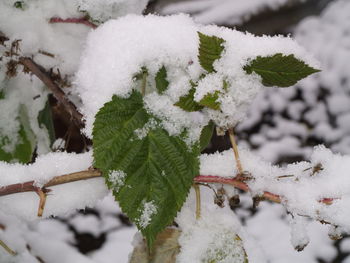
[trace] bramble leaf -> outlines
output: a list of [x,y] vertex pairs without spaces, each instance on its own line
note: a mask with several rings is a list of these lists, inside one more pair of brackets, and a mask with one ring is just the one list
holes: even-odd
[[167,79],[167,72],[165,67],[163,66],[157,73],[155,77],[156,87],[157,90],[159,94],[161,94],[167,90],[169,83]]
[[179,101],[176,103],[174,105],[179,107],[184,110],[188,112],[191,112],[198,111],[204,108],[204,106],[200,105],[198,102],[194,101],[194,95],[195,91],[196,91],[194,87],[192,87],[187,95],[180,97]]
[[204,34],[200,32],[198,32],[199,40],[200,41],[199,46],[199,54],[198,56],[199,62],[203,69],[204,69],[210,73],[215,71],[213,65],[214,61],[220,58],[221,54],[224,49],[223,44],[225,41],[224,39],[214,36],[209,36]]
[[213,133],[215,125],[214,124],[211,120],[202,130],[200,137],[200,150],[203,151],[207,147],[211,140]]
[[248,64],[249,65],[244,66],[244,70],[249,74],[253,72],[261,76],[263,85],[268,86],[288,87],[294,85],[300,80],[312,74],[321,71],[311,67],[304,62],[294,57],[294,55],[290,55],[286,56],[280,53],[278,53],[272,56],[263,57],[259,56]]
[[102,171],[108,185],[112,190],[122,209],[135,224],[145,237],[150,249],[156,237],[165,227],[173,222],[174,218],[184,203],[193,181],[194,176],[199,173],[199,145],[194,146],[190,150],[181,138],[169,135],[165,130],[157,126],[149,128],[140,138],[134,130],[144,129],[153,117],[147,113],[144,108],[141,94],[135,91],[126,99],[114,96],[112,100],[104,105],[97,114],[93,129],[94,165]]
[[216,110],[220,110],[220,106],[221,106],[219,102],[217,102],[217,100],[219,97],[219,91],[215,91],[214,93],[210,93],[205,95],[199,102],[200,105],[205,106],[212,109]]

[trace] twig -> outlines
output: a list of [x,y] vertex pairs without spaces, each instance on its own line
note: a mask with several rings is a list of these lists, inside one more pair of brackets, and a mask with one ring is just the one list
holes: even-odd
[[229,136],[231,144],[233,149],[236,162],[236,165],[239,173],[238,176],[243,176],[243,170],[239,155],[238,148],[235,140],[233,128],[231,128],[227,131],[229,132]]
[[10,248],[1,240],[0,241],[0,246],[4,248],[9,254],[13,256],[17,255],[17,253]]
[[57,17],[52,17],[49,21],[49,23],[69,23],[82,24],[92,28],[95,29],[97,28],[97,25],[89,21],[85,18],[70,18],[64,19]]
[[[88,169],[90,170],[81,171],[54,177],[41,188],[37,186],[35,186],[35,182],[34,181],[30,181],[22,183],[15,184],[9,185],[2,187],[0,187],[0,196],[3,196],[17,193],[26,192],[37,192],[41,190],[43,188],[47,188],[53,186],[59,185],[76,181],[89,179],[101,176],[101,172],[99,170],[95,169]],[[46,189],[47,192],[50,189]]]
[[34,62],[31,58],[27,57],[20,57],[19,62],[27,69],[40,79],[52,92],[55,98],[63,105],[66,110],[70,115],[74,122],[78,127],[83,127],[84,125],[83,119],[83,115],[78,111],[73,103],[68,99],[66,95],[60,87],[52,80],[50,76],[46,71],[46,70]]
[[[88,170],[82,171],[63,175],[55,177],[48,182],[42,187],[35,186],[34,181],[30,181],[22,183],[14,184],[0,187],[0,196],[3,196],[17,193],[26,192],[37,192],[44,189],[44,193],[50,191],[49,187],[63,184],[77,181],[90,179],[102,176],[101,172],[96,169],[90,169]],[[248,185],[244,182],[236,177],[232,178],[228,178],[224,177],[207,175],[200,175],[194,178],[194,183],[214,183],[230,185],[238,189],[242,190],[246,192],[250,192]],[[277,203],[281,203],[282,198],[278,195],[266,191],[264,191],[262,197],[266,199]],[[323,198],[318,201],[320,202],[329,205],[333,203],[336,198]]]
[[48,192],[41,189],[35,193],[39,194],[38,195],[40,199],[38,211],[38,214],[37,212],[38,217],[41,217],[43,214],[44,209],[46,201],[46,195],[47,197],[46,192]]
[[141,92],[142,96],[145,96],[146,91],[147,79],[147,75],[148,75],[147,71],[143,71],[142,74],[142,79],[141,88]]
[[198,184],[194,184],[193,187],[195,191],[196,199],[196,219],[199,220],[201,216],[201,203],[200,188]]

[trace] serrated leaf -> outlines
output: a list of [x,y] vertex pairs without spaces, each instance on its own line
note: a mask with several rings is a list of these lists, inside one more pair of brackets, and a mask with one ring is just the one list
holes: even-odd
[[165,67],[163,66],[157,73],[155,77],[156,87],[157,90],[159,94],[161,94],[167,90],[169,83],[167,79],[167,72]]
[[5,150],[6,146],[10,143],[13,144],[8,137],[4,136],[0,137],[0,160],[8,162],[16,162],[27,163],[31,161],[35,149],[36,143],[36,139],[34,134],[30,127],[29,118],[25,106],[21,105],[19,110],[19,114],[18,119],[20,123],[20,128],[18,132],[18,140],[15,144],[14,150],[10,152]]
[[178,239],[180,235],[180,230],[173,228],[167,228],[159,234],[154,244],[154,248],[150,256],[147,246],[143,241],[135,247],[130,259],[129,263],[175,263],[177,255],[180,251],[180,246],[178,242]]
[[278,53],[272,56],[263,57],[259,56],[243,68],[249,75],[253,72],[261,76],[263,85],[268,86],[288,87],[294,85],[300,80],[312,74],[321,71],[311,67],[304,62],[294,57],[294,55],[290,55],[286,56],[280,53]]
[[209,144],[213,135],[214,128],[215,126],[213,122],[214,121],[210,121],[202,130],[200,137],[200,150],[202,151],[206,149],[206,148]]
[[190,112],[198,111],[204,108],[204,107],[194,100],[194,95],[195,91],[196,91],[194,87],[192,87],[187,95],[180,97],[179,101],[176,103],[174,105],[179,107],[184,110]]
[[51,108],[49,102],[49,100],[47,100],[43,109],[39,112],[38,117],[38,119],[39,127],[43,128],[44,126],[47,131],[50,141],[50,145],[52,145],[55,140],[55,133],[53,120]]
[[215,93],[209,93],[204,96],[199,102],[200,105],[203,106],[216,110],[220,110],[220,106],[221,106],[219,102],[217,102],[217,100],[219,97],[220,92],[218,91],[213,92]]
[[215,71],[213,65],[215,61],[221,57],[221,54],[224,49],[223,44],[225,41],[224,39],[214,36],[209,36],[204,34],[200,32],[198,32],[199,40],[199,54],[198,56],[199,62],[203,69],[204,69],[210,73]]
[[183,140],[178,137],[170,136],[164,129],[157,127],[149,130],[146,136],[139,138],[135,135],[135,130],[143,128],[148,121],[152,118],[143,107],[142,96],[137,92],[133,92],[129,98],[125,99],[114,96],[111,102],[106,103],[97,114],[93,130],[94,162],[96,167],[102,171],[109,186],[112,190],[122,209],[135,224],[146,238],[149,248],[151,248],[157,234],[173,221],[176,214],[183,205],[193,181],[194,176],[198,174],[199,168],[199,147],[193,147],[190,151]]

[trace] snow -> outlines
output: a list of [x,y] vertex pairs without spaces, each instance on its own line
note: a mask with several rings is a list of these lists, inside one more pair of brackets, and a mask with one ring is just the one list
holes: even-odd
[[145,229],[150,223],[152,219],[152,216],[157,213],[157,206],[155,205],[153,199],[152,201],[146,202],[143,203],[143,209],[142,209],[140,217],[137,222],[139,226],[143,229]]
[[[334,154],[328,149],[322,146],[315,147],[310,157],[310,162],[302,162],[288,165],[281,168],[264,161],[259,157],[254,155],[248,151],[240,148],[240,158],[242,162],[243,169],[253,176],[252,180],[247,181],[248,186],[250,187],[252,196],[260,195],[265,191],[280,195],[283,204],[286,208],[296,219],[292,222],[293,234],[292,243],[296,246],[300,240],[302,245],[307,243],[307,239],[304,235],[303,221],[298,216],[305,216],[318,221],[323,220],[333,225],[338,226],[343,231],[348,233],[350,230],[350,225],[347,219],[349,216],[350,183],[348,179],[349,163],[349,156],[343,156]],[[201,166],[200,175],[227,176],[234,177],[237,171],[232,151],[225,151],[225,152],[201,156],[201,163],[206,164]],[[322,198],[334,198],[332,204],[328,205],[321,202]],[[315,172],[313,168],[321,165],[321,169]]]
[[[253,16],[267,10],[276,10],[290,2],[289,0],[194,0],[190,1],[181,1],[167,5],[159,12],[166,15],[178,13],[191,13],[197,22],[205,24],[223,24],[238,25],[248,20]],[[295,0],[303,2],[308,0]]]
[[[196,131],[189,135],[188,141],[192,142],[198,139],[200,129],[212,118],[218,126],[229,128],[244,119],[247,108],[258,92],[264,88],[259,77],[255,74],[247,75],[243,68],[250,60],[258,56],[268,56],[276,53],[293,54],[317,69],[318,63],[291,39],[280,36],[274,37],[257,37],[230,29],[213,26],[202,26],[195,23],[192,19],[185,15],[162,17],[153,15],[143,16],[128,15],[117,20],[111,20],[89,34],[78,73],[76,75],[76,90],[82,100],[83,104],[80,109],[86,120],[85,134],[90,137],[95,116],[98,110],[115,95],[122,97],[128,97],[133,89],[138,87],[135,77],[143,67],[147,69],[148,79],[152,79],[161,67],[165,66],[169,73],[167,77],[170,84],[168,90],[162,95],[157,94],[152,81],[147,81],[145,101],[145,107],[152,114],[161,119],[163,127],[172,135],[179,135],[183,130]],[[174,105],[182,95],[187,93],[190,88],[190,80],[196,81],[204,71],[199,65],[198,56],[198,39],[197,30],[208,35],[213,35],[223,38],[225,49],[221,58],[214,63],[215,73],[209,74],[199,81],[199,86],[195,95],[195,100],[199,101],[204,95],[215,90],[221,90],[218,100],[221,104],[221,111],[207,109],[203,111],[202,122],[194,121],[191,113],[186,112]],[[229,84],[227,90],[223,90],[223,79]]]
[[201,191],[203,198],[201,205],[201,218],[197,220],[195,216],[195,196],[193,190],[177,217],[176,220],[182,232],[179,238],[179,242],[181,250],[177,257],[176,262],[179,263],[191,262],[192,263],[210,262],[216,258],[220,263],[239,262],[244,262],[244,251],[242,247],[242,243],[238,240],[236,236],[240,236],[244,234],[238,219],[228,207],[220,208],[213,203],[210,190],[202,188]]
[[[229,208],[219,209],[212,204],[212,193],[205,192],[201,220],[195,221],[194,193],[192,192],[177,220],[185,232],[180,241],[184,246],[180,254],[183,262],[194,262],[204,255],[210,256],[217,251],[208,250],[208,246],[230,245],[228,241],[237,233],[243,240],[250,262],[317,262],[317,257],[329,263],[337,253],[327,236],[326,226],[310,221],[305,216],[318,220],[325,220],[341,227],[336,230],[349,232],[349,185],[347,173],[349,169],[349,156],[335,155],[322,146],[312,150],[309,145],[304,145],[296,137],[306,138],[309,133],[332,143],[331,149],[345,153],[350,150],[349,128],[347,122],[349,109],[346,105],[349,82],[339,80],[347,77],[346,62],[349,54],[344,36],[348,26],[342,24],[348,16],[350,4],[346,1],[338,1],[320,17],[309,19],[296,29],[298,41],[317,54],[326,69],[317,77],[309,78],[302,83],[306,104],[295,101],[290,105],[288,101],[295,96],[295,89],[283,90],[266,89],[266,94],[260,93],[252,106],[254,113],[241,127],[250,127],[260,118],[272,102],[274,111],[282,113],[286,111],[297,121],[301,120],[304,111],[310,111],[305,117],[314,127],[296,122],[286,122],[284,118],[272,117],[276,124],[273,130],[265,125],[260,136],[255,136],[254,142],[259,145],[258,155],[241,148],[240,152],[244,169],[252,173],[255,179],[248,182],[253,194],[261,194],[264,189],[282,195],[283,205],[263,203],[253,218],[246,212],[245,233],[236,217]],[[9,215],[14,214],[27,220],[35,219],[39,198],[33,193],[24,193],[0,198],[1,211],[8,211],[8,215],[1,214],[1,223],[6,224],[6,230],[0,230],[0,239],[20,253],[16,258],[12,258],[0,249],[0,260],[7,262],[38,262],[26,249],[26,243],[31,244],[32,254],[39,255],[47,262],[84,262],[127,262],[131,247],[130,242],[136,230],[131,228],[108,234],[107,241],[101,249],[85,256],[66,243],[72,241],[72,236],[62,224],[52,221],[33,222],[28,225]],[[78,155],[63,153],[40,156],[32,166],[0,164],[2,174],[0,185],[34,179],[40,186],[54,176],[87,168],[91,165],[91,157],[89,153]],[[52,187],[53,193],[48,198],[44,216],[52,214],[65,214],[76,208],[92,205],[107,193],[103,180],[97,179]],[[169,91],[162,97],[149,90],[146,98],[148,110],[152,111],[154,104],[161,99],[166,101],[158,111],[167,110],[167,105],[189,90],[188,77],[197,78],[201,72],[194,51],[188,48],[188,58],[195,58],[191,66],[186,64],[189,60],[174,61],[182,66],[171,70],[172,63],[166,64],[169,80],[175,82],[170,84]],[[99,220],[92,216],[72,218],[72,224],[81,231],[89,231],[96,235],[103,231],[120,227],[109,214],[118,211],[112,197],[108,195],[109,201],[98,203],[97,208],[103,210],[103,219]],[[201,156],[201,173],[231,177],[237,173],[232,151]],[[293,154],[307,156],[310,161],[281,167],[271,165],[280,155]],[[183,123],[196,121],[197,128],[206,122],[205,114],[209,115],[214,113],[189,114],[185,117],[178,116],[184,112],[174,110],[161,118],[174,116]],[[232,31],[217,31],[217,27],[201,27],[184,18],[194,28],[193,33],[199,28],[204,32],[217,34],[228,40],[234,39]],[[317,89],[320,84],[325,85],[325,89],[332,94],[326,103],[319,101]],[[209,78],[222,80],[225,73],[224,59],[215,64],[218,74]],[[173,123],[164,121],[163,125],[174,134],[180,129]],[[209,79],[203,81],[203,88],[197,99],[211,90],[205,82],[216,84]],[[241,61],[245,61],[243,43],[237,40]],[[318,201],[324,197],[336,198],[330,206]],[[104,70],[115,70],[106,65],[94,65],[98,73]],[[157,61],[157,66],[149,68],[150,76],[154,76],[162,63]],[[323,169],[311,177],[312,168],[322,163]],[[294,252],[293,247],[302,246],[309,242],[303,253]],[[248,96],[240,98],[245,103],[255,96],[253,88]],[[330,117],[325,117],[329,111],[334,114],[333,119],[336,125],[328,124]],[[89,102],[99,98],[100,90],[95,90]],[[291,227],[280,219],[288,213]],[[152,209],[144,209],[145,223],[153,214],[145,212]],[[137,60],[143,67],[143,56],[139,61],[130,54],[123,56]],[[132,77],[135,72],[130,70],[131,87],[136,86]],[[138,42],[141,50],[146,53],[151,51]],[[237,103],[220,98],[223,104]],[[230,53],[230,42],[227,46],[228,56],[233,56],[234,52]],[[346,240],[341,242],[344,251],[348,246]],[[196,247],[184,245],[192,242],[199,243]],[[114,89],[105,98],[121,90]],[[262,45],[260,52],[270,52]],[[181,42],[165,43],[171,46]],[[148,63],[156,58],[150,56]],[[150,35],[155,31],[144,31]],[[182,60],[181,56],[171,58]],[[231,83],[238,80],[231,77]],[[191,38],[184,35],[182,40]],[[299,56],[305,58],[301,50]],[[240,84],[235,92],[239,93]],[[110,23],[118,24],[120,20]],[[231,61],[233,68],[237,65]],[[106,44],[116,44],[111,41]],[[192,47],[197,48],[197,42]]]
[[[349,154],[349,131],[346,117],[349,112],[348,104],[350,85],[346,64],[350,57],[348,45],[350,39],[348,34],[350,5],[349,1],[338,0],[331,3],[320,16],[309,17],[300,22],[294,30],[294,37],[299,44],[303,46],[319,60],[322,65],[322,72],[303,80],[293,88],[283,89],[265,89],[254,101],[249,111],[247,119],[240,123],[236,130],[237,135],[248,133],[252,136],[259,134],[261,143],[255,146],[254,150],[263,156],[269,155],[268,161],[276,162],[287,159],[296,152],[301,155],[298,160],[307,158],[310,151],[310,146],[322,142],[333,151],[345,154]],[[278,151],[274,154],[269,146],[271,130],[276,130],[275,126],[280,127],[273,138],[281,144],[275,148],[287,149],[283,146],[284,138],[290,135],[290,130],[286,128],[281,124],[295,120],[299,126],[305,126],[304,133],[300,128],[300,133],[291,135],[298,141],[292,147],[292,153]],[[241,139],[240,144],[250,144],[250,142]]]
[[108,176],[108,180],[112,185],[112,187],[114,191],[118,191],[124,184],[126,175],[123,171],[117,170],[113,170],[115,171],[111,171]]

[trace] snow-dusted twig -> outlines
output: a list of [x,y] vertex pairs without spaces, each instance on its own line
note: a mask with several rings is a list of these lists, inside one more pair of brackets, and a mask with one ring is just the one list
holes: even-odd
[[96,169],[90,169],[86,170],[73,173],[57,176],[53,178],[48,182],[41,187],[36,186],[34,181],[30,181],[22,183],[13,184],[1,187],[0,188],[0,196],[3,196],[17,193],[26,192],[37,192],[41,189],[45,189],[46,192],[51,191],[47,188],[49,187],[77,181],[89,179],[101,176],[101,172]]
[[68,23],[81,24],[85,25],[94,29],[98,26],[84,18],[69,18],[63,19],[59,17],[52,17],[49,21],[49,23]]
[[[101,172],[96,169],[89,169],[83,171],[57,176],[52,179],[48,182],[41,188],[35,185],[34,181],[30,181],[22,183],[13,184],[1,187],[0,188],[0,196],[10,195],[12,194],[24,192],[37,192],[44,189],[46,193],[50,191],[49,187],[81,180],[85,180],[93,178],[102,176]],[[240,179],[217,176],[205,175],[200,175],[194,178],[194,183],[213,183],[230,185],[236,188],[244,191],[249,192],[250,190],[247,184]],[[262,196],[264,199],[279,203],[281,202],[281,196],[265,191]],[[334,198],[323,198],[318,201],[326,204],[332,204]]]
[[84,125],[83,119],[83,115],[77,110],[75,105],[69,100],[63,90],[54,82],[50,76],[46,71],[46,70],[39,65],[34,62],[31,58],[27,57],[19,57],[19,61],[25,68],[31,72],[41,80],[52,92],[54,96],[64,107],[70,115],[74,122],[78,127],[83,127]]

